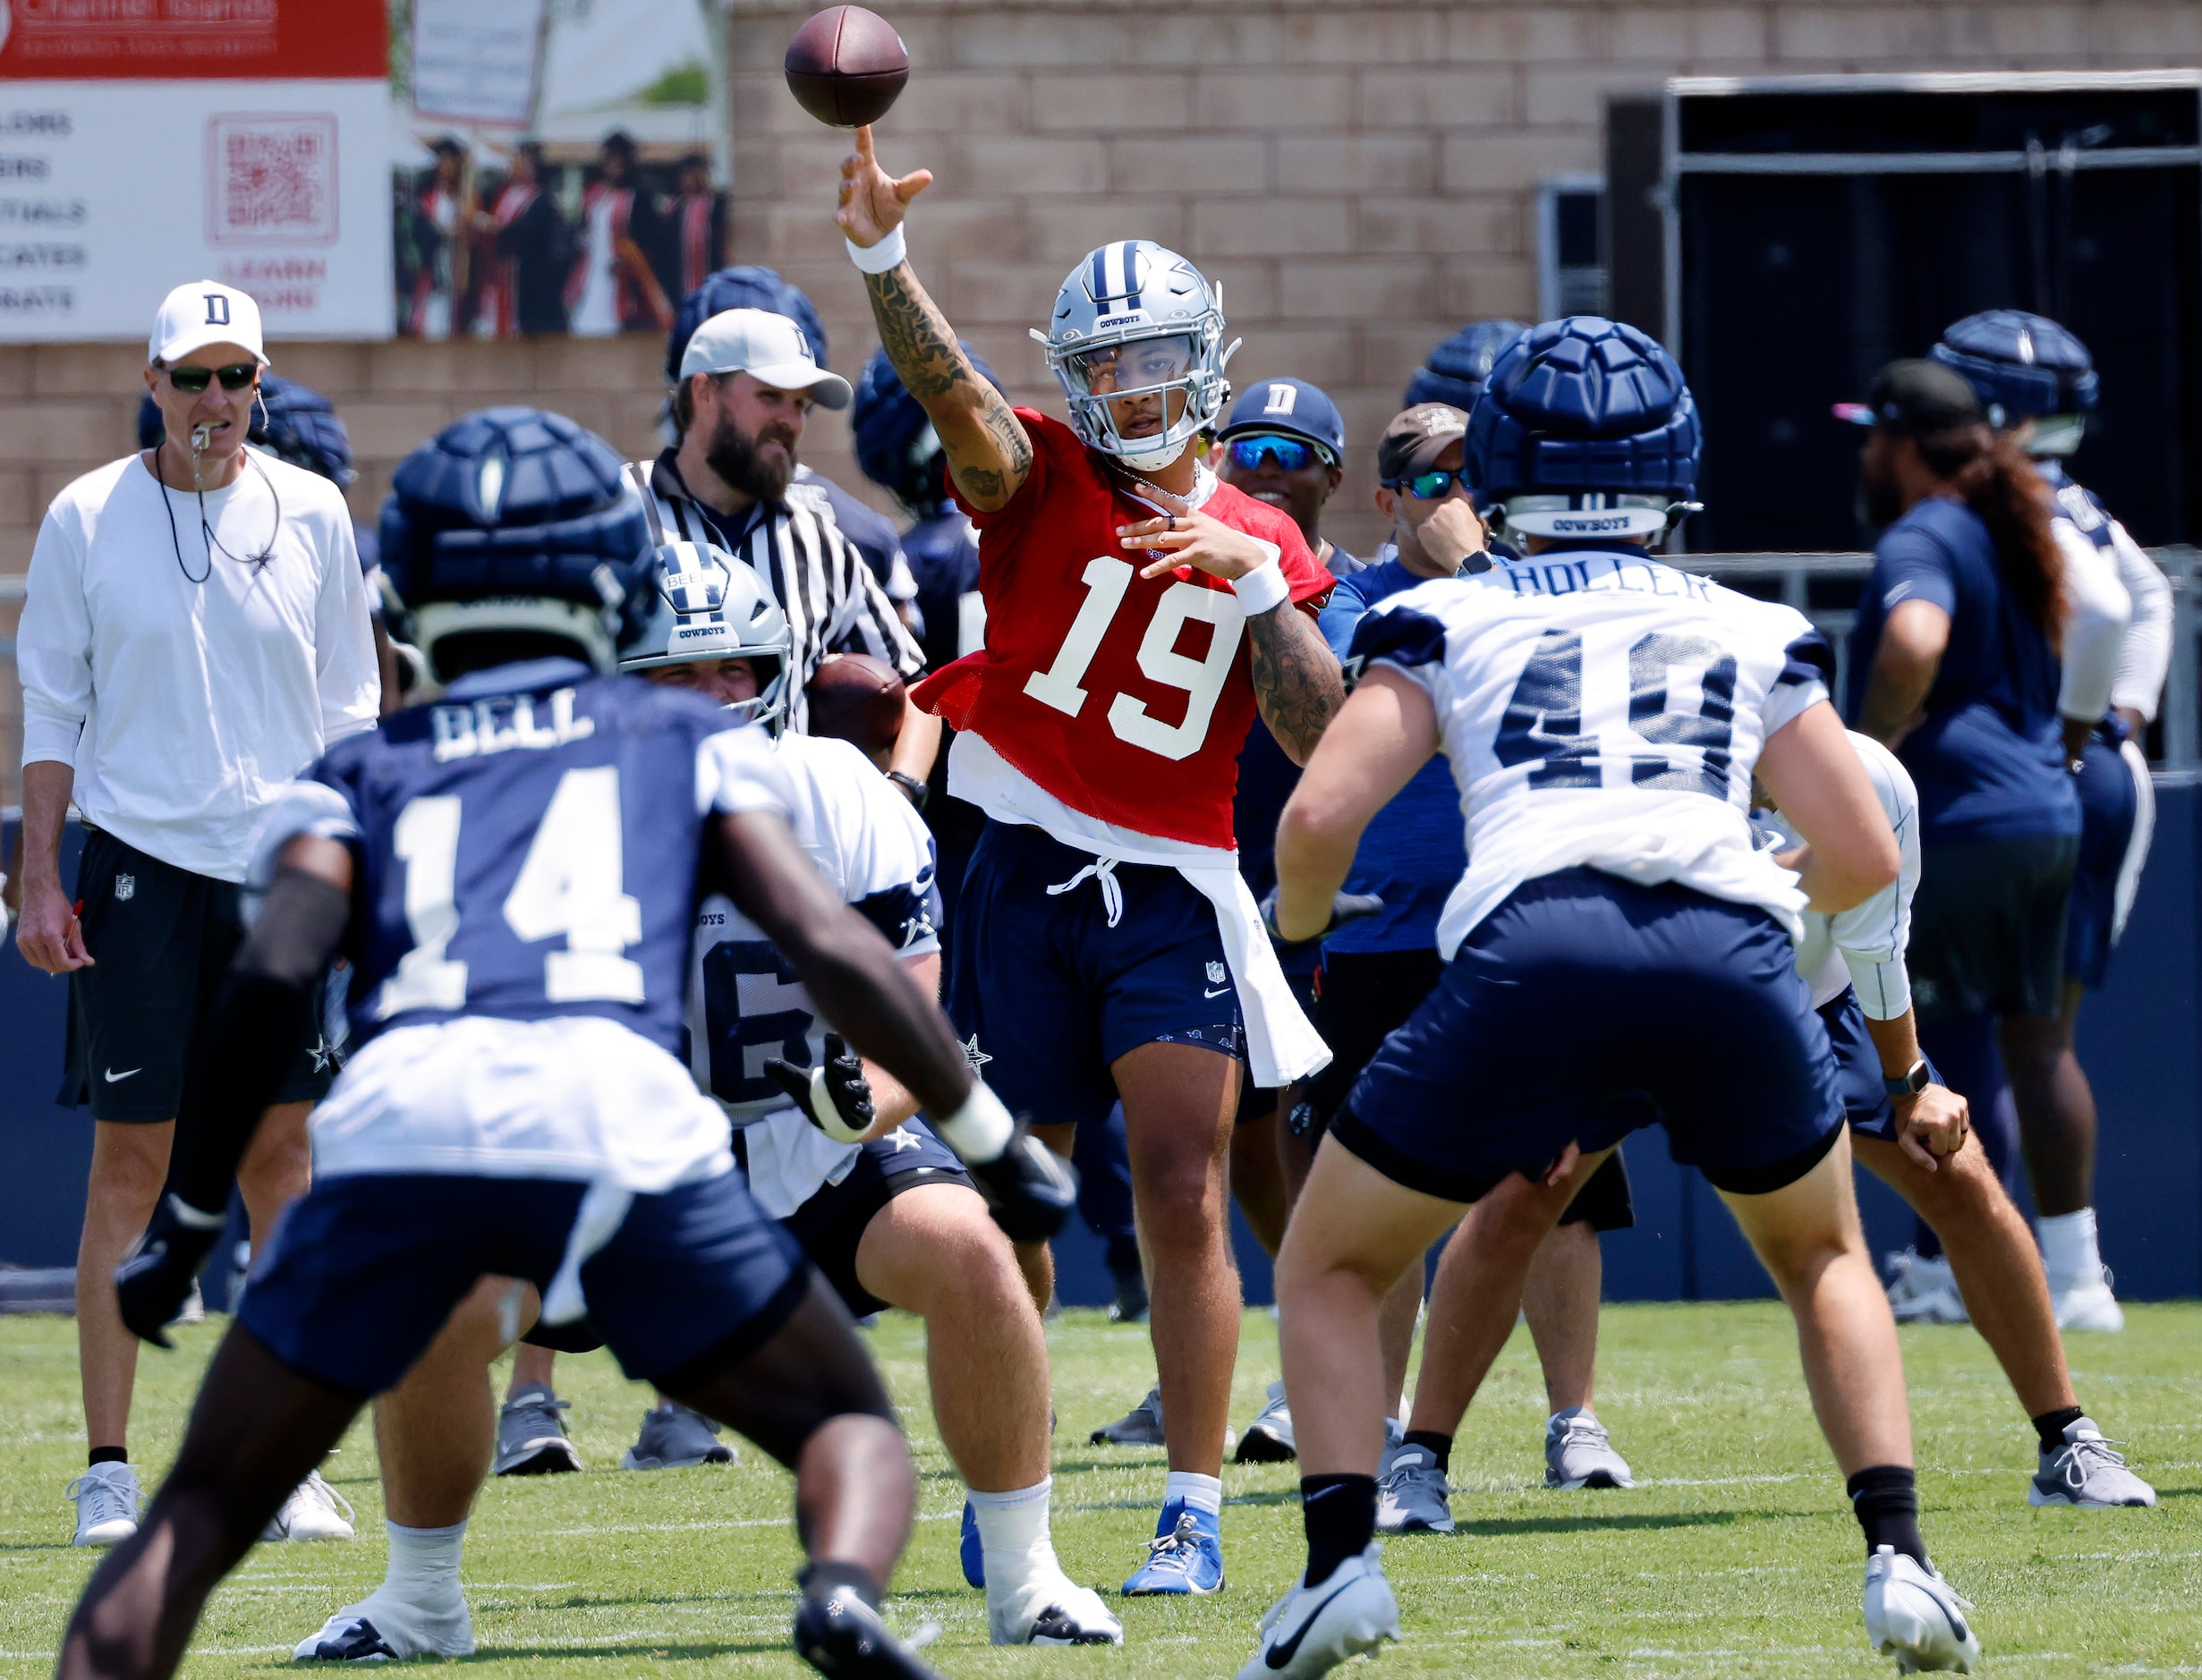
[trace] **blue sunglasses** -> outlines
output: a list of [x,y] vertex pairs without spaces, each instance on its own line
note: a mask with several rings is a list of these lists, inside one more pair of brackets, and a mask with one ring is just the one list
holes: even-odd
[[1273,462],[1280,471],[1288,473],[1304,470],[1321,458],[1328,465],[1330,458],[1307,440],[1267,434],[1232,438],[1228,445],[1230,459],[1241,471],[1258,471],[1265,460]]
[[1405,489],[1417,500],[1435,499],[1443,496],[1457,483],[1465,490],[1473,489],[1460,470],[1437,470],[1404,479],[1385,480],[1385,487],[1396,490]]

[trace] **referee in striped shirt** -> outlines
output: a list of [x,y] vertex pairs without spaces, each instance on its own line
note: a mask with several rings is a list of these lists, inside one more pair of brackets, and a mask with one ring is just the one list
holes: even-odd
[[[831,651],[861,651],[885,661],[908,680],[923,671],[923,655],[862,556],[829,519],[786,496],[808,412],[814,403],[839,411],[852,401],[848,382],[817,365],[800,330],[784,316],[747,308],[725,310],[699,326],[684,353],[672,412],[681,441],[653,461],[628,468],[652,520],[654,541],[710,541],[753,567],[794,630],[796,685],[790,698],[790,727],[807,728],[805,691],[820,661]],[[940,723],[905,700],[905,716],[888,775],[919,804],[939,744]]]

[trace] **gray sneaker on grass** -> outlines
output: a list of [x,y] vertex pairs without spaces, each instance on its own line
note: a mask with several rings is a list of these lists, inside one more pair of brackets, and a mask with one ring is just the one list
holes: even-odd
[[627,1470],[673,1469],[732,1463],[736,1455],[734,1448],[718,1438],[717,1427],[701,1414],[675,1402],[667,1401],[645,1413],[636,1443],[624,1455],[621,1467]]
[[561,1414],[571,1404],[557,1398],[551,1387],[541,1384],[529,1384],[519,1390],[500,1408],[493,1474],[503,1476],[575,1472],[582,1468],[576,1449],[564,1431]]

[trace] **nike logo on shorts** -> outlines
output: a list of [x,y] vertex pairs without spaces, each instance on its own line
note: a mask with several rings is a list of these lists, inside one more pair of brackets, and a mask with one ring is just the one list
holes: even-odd
[[110,1069],[105,1072],[104,1078],[106,1082],[117,1082],[133,1076],[142,1071],[142,1067],[117,1073]]
[[1205,990],[1203,996],[1204,999],[1211,999],[1222,995],[1230,989],[1229,986]]

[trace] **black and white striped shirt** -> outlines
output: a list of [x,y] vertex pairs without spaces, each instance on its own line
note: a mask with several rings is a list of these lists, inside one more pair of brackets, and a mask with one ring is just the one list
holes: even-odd
[[682,479],[670,449],[653,461],[630,463],[628,476],[642,496],[656,542],[710,542],[752,566],[790,622],[796,665],[787,726],[800,732],[807,729],[806,686],[820,663],[830,651],[863,652],[883,660],[912,682],[924,670],[923,655],[863,557],[814,500],[754,504],[738,517],[721,514],[693,496]]

